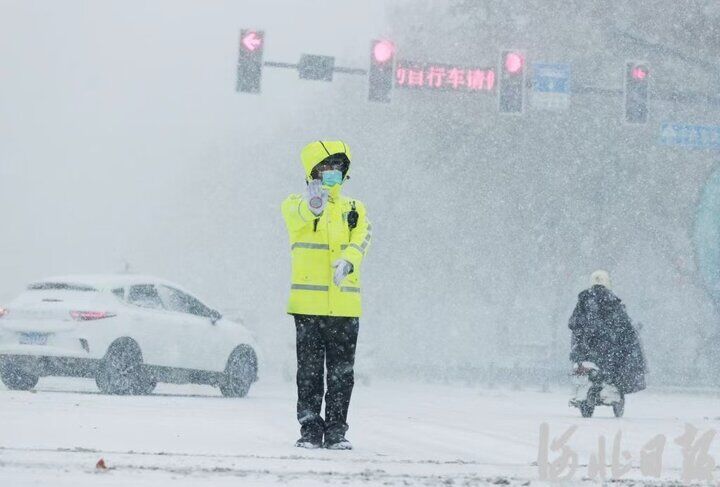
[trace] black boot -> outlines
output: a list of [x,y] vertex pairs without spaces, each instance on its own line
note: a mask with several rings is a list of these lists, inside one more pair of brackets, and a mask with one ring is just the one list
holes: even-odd
[[300,448],[315,449],[323,447],[322,433],[311,432],[305,433],[296,441],[295,446]]
[[351,443],[345,438],[343,434],[337,434],[333,435],[326,435],[324,446],[326,449],[335,450],[351,450],[353,447]]

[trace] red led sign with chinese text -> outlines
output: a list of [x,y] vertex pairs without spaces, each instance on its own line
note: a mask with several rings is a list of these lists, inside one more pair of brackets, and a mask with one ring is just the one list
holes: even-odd
[[452,91],[477,92],[493,92],[496,84],[496,76],[495,69],[489,68],[464,67],[432,63],[421,63],[409,61],[397,60],[395,70],[395,86],[399,88],[407,88]]

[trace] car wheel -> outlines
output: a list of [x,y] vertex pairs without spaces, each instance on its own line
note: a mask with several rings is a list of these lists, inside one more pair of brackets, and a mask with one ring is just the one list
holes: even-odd
[[98,369],[96,377],[96,384],[101,391],[108,394],[124,395],[149,393],[152,389],[148,390],[148,384],[150,380],[143,371],[142,354],[138,345],[131,339],[119,339],[110,346]]
[[0,377],[4,385],[11,390],[29,390],[36,386],[39,380],[39,376],[27,372],[9,362],[4,362],[0,368]]
[[257,372],[257,358],[252,348],[244,345],[241,345],[234,350],[228,360],[222,381],[219,386],[221,393],[226,397],[244,397],[248,394],[250,387],[256,378]]

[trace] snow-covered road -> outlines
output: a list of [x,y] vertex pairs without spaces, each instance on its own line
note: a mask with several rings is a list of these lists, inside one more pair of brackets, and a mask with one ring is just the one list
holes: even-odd
[[[535,484],[539,481],[538,455],[541,423],[548,423],[550,440],[577,426],[567,444],[577,455],[580,466],[574,477],[577,482],[588,475],[588,462],[602,435],[606,438],[608,464],[612,463],[613,440],[622,431],[621,450],[631,453],[633,469],[623,478],[643,478],[639,468],[641,447],[659,433],[668,439],[662,457],[662,479],[680,480],[683,463],[682,449],[674,441],[692,423],[701,433],[720,427],[720,399],[717,394],[689,394],[646,392],[629,397],[625,418],[617,421],[607,407],[599,409],[594,419],[583,419],[567,405],[568,393],[562,389],[547,393],[406,383],[380,383],[356,387],[350,414],[351,429],[347,435],[357,449],[347,452],[298,450],[292,446],[298,433],[294,415],[294,384],[261,380],[246,399],[223,399],[211,387],[160,385],[155,395],[144,397],[114,397],[98,394],[91,380],[42,379],[36,392],[11,392],[0,388],[0,485],[84,486],[89,485],[177,486],[216,485],[267,485],[271,484],[316,485],[324,483],[357,485],[483,485],[488,483]],[[715,439],[708,453],[720,461],[720,438]],[[94,467],[102,457],[110,468],[103,472]],[[556,460],[560,453],[550,450],[549,460]]]

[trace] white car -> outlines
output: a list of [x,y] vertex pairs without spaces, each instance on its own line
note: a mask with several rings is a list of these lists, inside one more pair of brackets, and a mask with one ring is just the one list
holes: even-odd
[[211,384],[219,387],[224,396],[244,397],[258,377],[258,349],[253,335],[242,325],[222,318],[221,314],[175,284],[157,278],[127,275],[110,276],[74,276],[46,279],[30,284],[26,291],[0,311],[0,379],[11,390],[27,390],[33,388],[41,376],[70,376],[94,378],[101,391],[112,394],[150,394],[158,382]]

